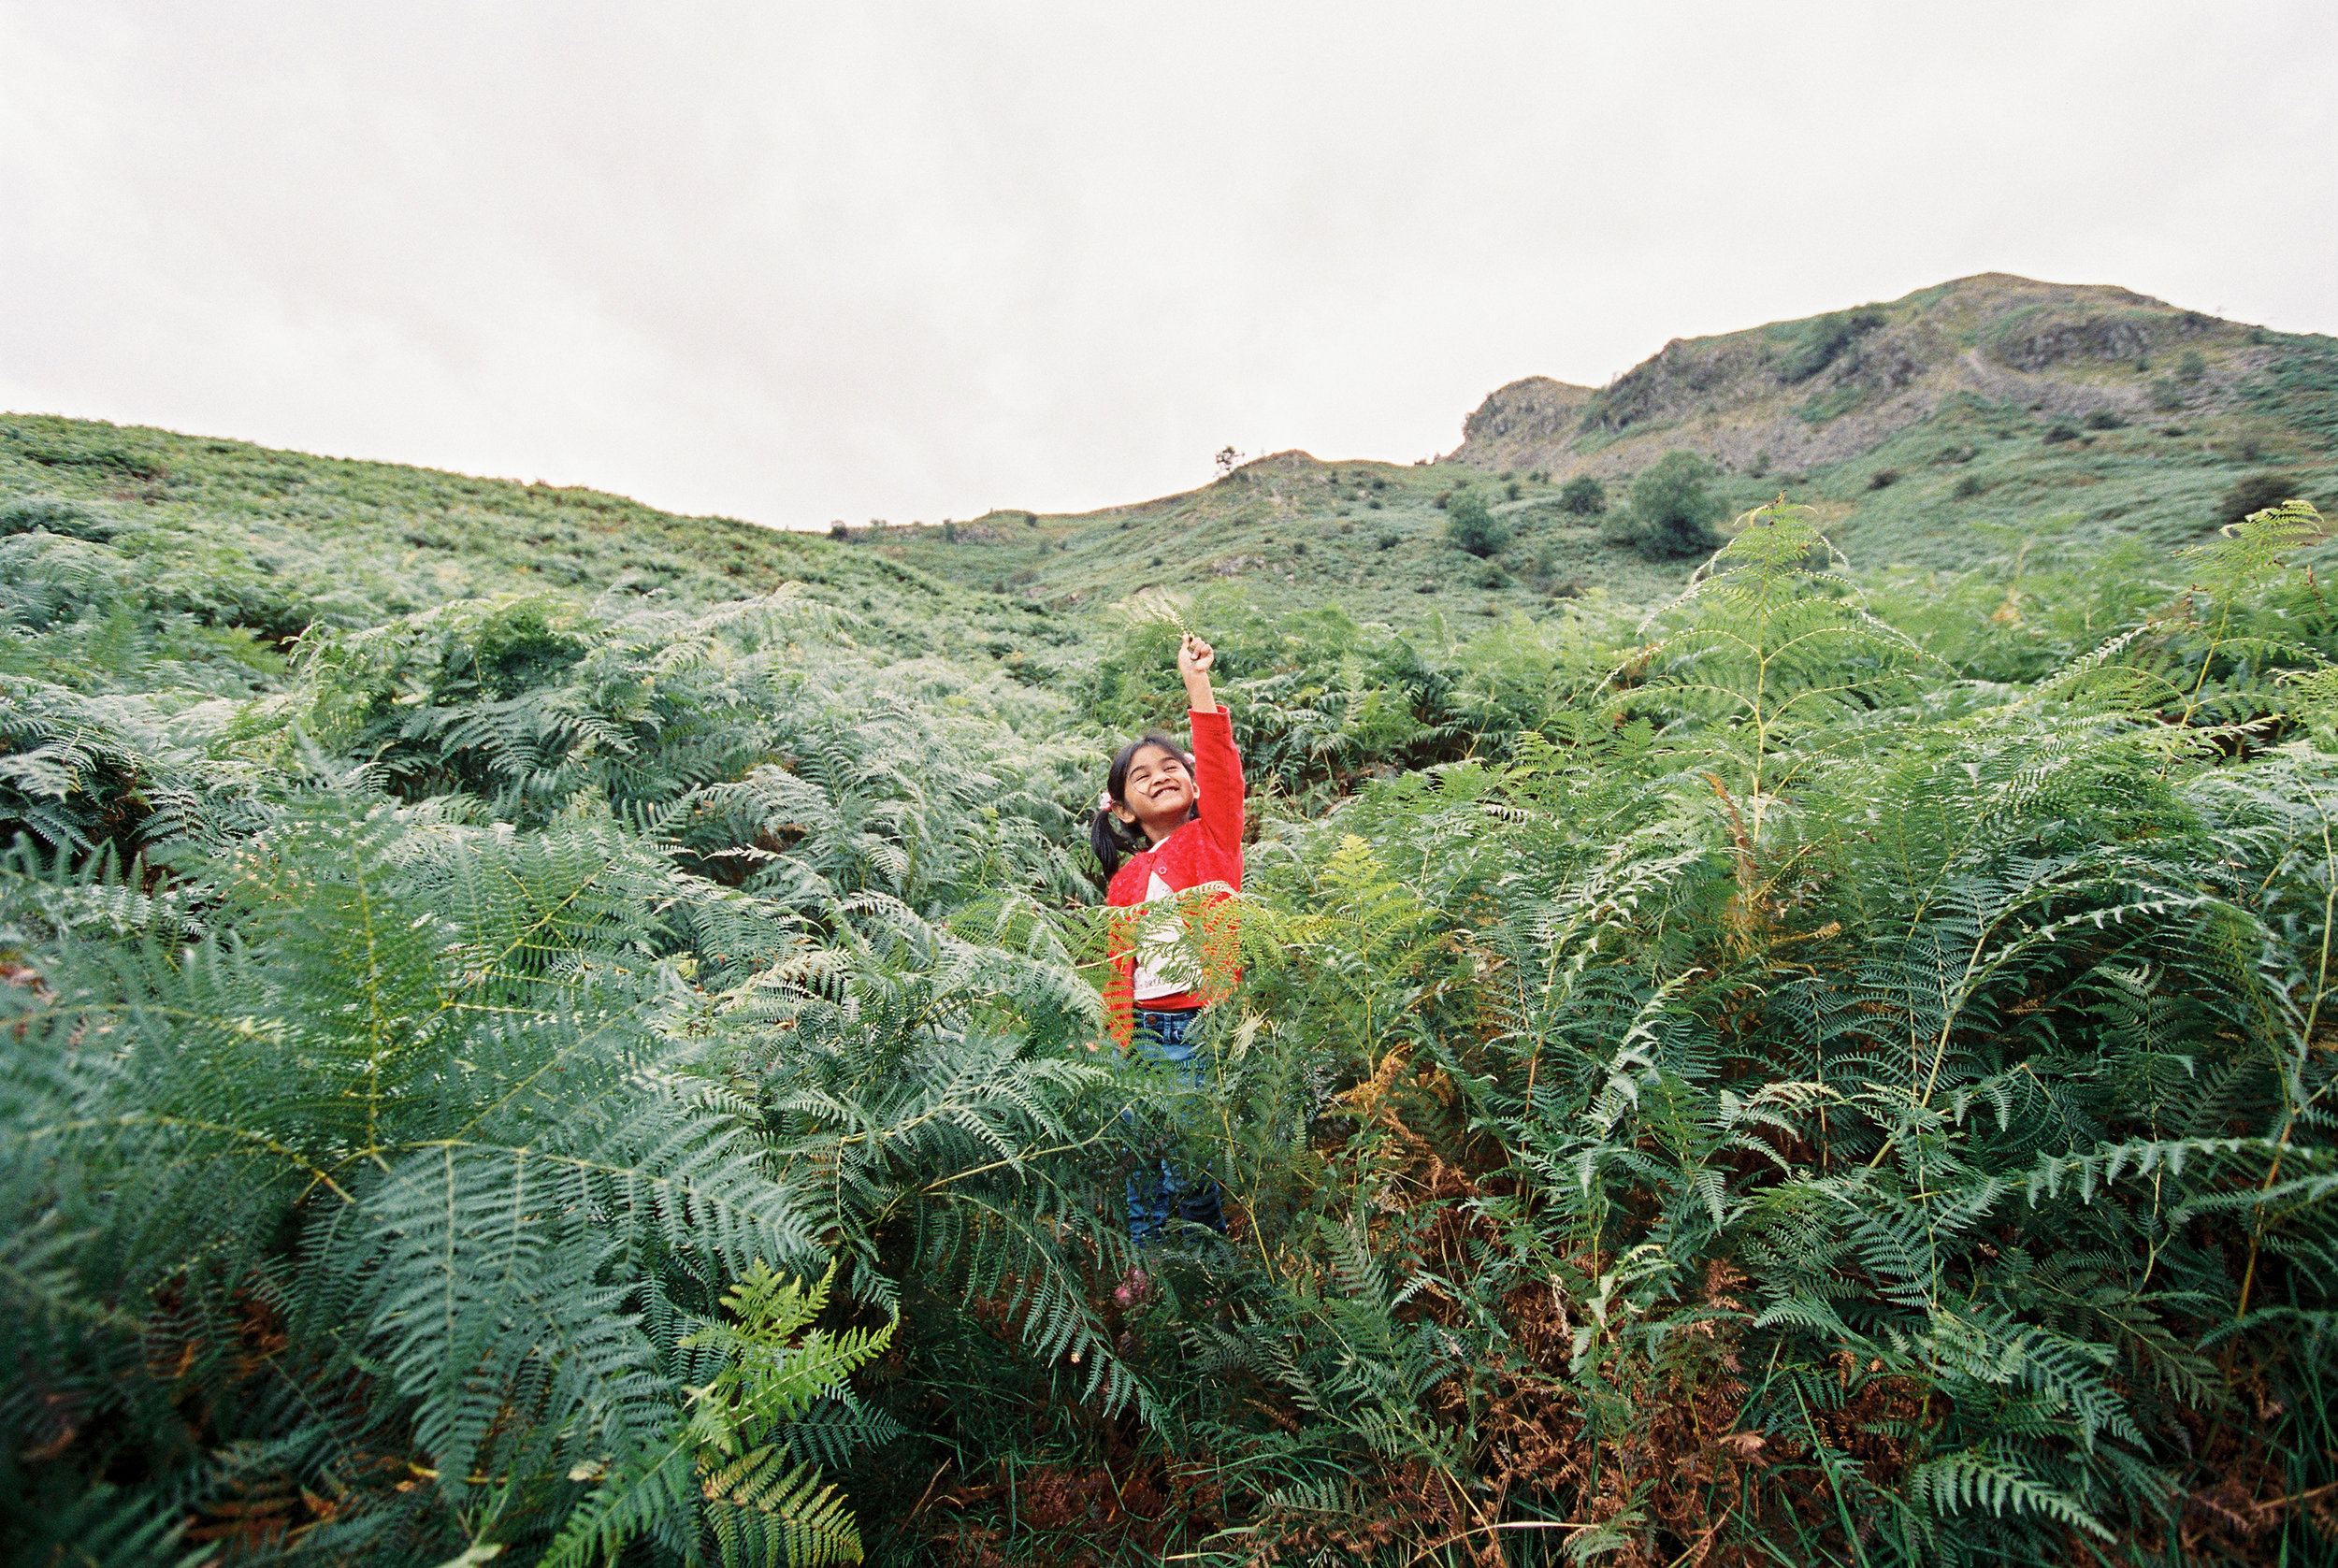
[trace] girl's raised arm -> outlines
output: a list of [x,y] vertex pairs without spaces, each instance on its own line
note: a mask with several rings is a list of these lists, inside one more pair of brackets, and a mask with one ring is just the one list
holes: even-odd
[[1223,879],[1240,885],[1239,856],[1243,835],[1245,782],[1231,733],[1230,716],[1217,703],[1208,672],[1214,664],[1214,648],[1190,632],[1182,640],[1176,663],[1188,693],[1200,819],[1205,834],[1223,851],[1234,857],[1233,874]]

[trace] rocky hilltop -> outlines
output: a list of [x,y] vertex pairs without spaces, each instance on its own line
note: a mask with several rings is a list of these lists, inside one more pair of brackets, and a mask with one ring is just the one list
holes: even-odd
[[2074,421],[2105,414],[2129,422],[2229,410],[2279,352],[2263,330],[2176,307],[2119,287],[2056,284],[1992,272],[1946,282],[1897,299],[1712,337],[1674,340],[1602,389],[1530,377],[1495,390],[1465,421],[1464,444],[1448,459],[1483,469],[1545,469],[1555,475],[1631,473],[1672,447],[1697,450],[1733,471],[1803,470],[1869,453],[1897,432],[1929,419],[1957,393]]
[[[1960,570],[2004,550],[2004,540],[2046,528],[2069,550],[2181,551],[2244,506],[2301,496],[2338,513],[2338,339],[2223,320],[2118,287],[2057,284],[1991,273],[1947,282],[1890,301],[1671,343],[1603,388],[1530,377],[1499,389],[1468,416],[1461,447],[1429,463],[1397,464],[1281,452],[1252,459],[1198,490],[1075,516],[1001,512],[969,523],[851,537],[939,577],[1041,604],[1068,607],[1230,586],[1281,601],[1322,600],[1395,625],[1457,612],[1499,615],[1585,593],[1644,604],[1677,592],[1690,563],[1651,557],[1628,544],[1632,482],[1667,451],[1687,448],[1716,462],[1710,498],[1730,514],[1784,496],[1810,511],[1860,567]],[[1508,534],[1504,547],[1480,559],[1448,537],[1449,507],[1470,489]]]

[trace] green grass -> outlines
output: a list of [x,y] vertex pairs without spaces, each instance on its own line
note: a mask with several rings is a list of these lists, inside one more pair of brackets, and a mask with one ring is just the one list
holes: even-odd
[[2251,403],[2308,434],[2326,452],[2338,452],[2338,343],[2325,338],[2298,335],[2279,338],[2275,353],[2264,369],[2242,389]]
[[862,638],[904,652],[970,652],[1002,658],[1055,645],[1063,635],[1037,607],[964,590],[877,554],[729,519],[678,516],[601,492],[477,478],[385,463],[330,458],[100,422],[0,414],[0,534],[52,525],[60,516],[80,519],[72,529],[131,559],[213,618],[281,641],[314,619],[350,626],[475,595],[541,588],[696,605],[768,593],[787,584],[856,618]]
[[[1559,600],[1595,591],[1631,604],[1650,602],[1680,588],[1690,564],[1653,564],[1599,541],[1594,522],[1558,509],[1559,481],[1500,480],[1462,464],[1326,463],[1295,453],[1261,460],[1198,491],[1084,515],[1041,515],[1035,527],[1013,523],[997,529],[998,538],[946,541],[939,525],[854,535],[859,547],[971,587],[992,587],[1065,608],[1097,606],[1158,590],[1179,594],[1235,586],[1276,603],[1335,605],[1357,618],[1407,625],[1428,619],[1547,612]],[[1499,588],[1484,587],[1485,565],[1447,541],[1440,498],[1460,486],[1475,487],[1513,533],[1499,560],[1510,582]],[[1521,488],[1517,501],[1506,498],[1510,482]],[[1547,554],[1551,570],[1536,569]]]
[[[861,637],[905,653],[971,652],[1019,667],[1064,644],[1072,619],[1141,596],[1233,588],[1273,605],[1334,605],[1354,618],[1401,626],[1551,613],[1577,597],[1643,607],[1678,592],[1694,563],[1649,561],[1552,503],[1566,479],[1595,471],[1620,505],[1633,474],[1674,444],[1710,451],[1725,472],[1716,488],[1736,512],[1782,495],[1809,504],[1859,565],[1959,570],[1996,549],[1984,528],[2070,517],[2070,540],[2179,545],[2215,524],[2218,496],[2244,474],[2274,473],[2320,501],[2338,499],[2338,344],[2314,336],[2271,334],[2104,289],[2068,288],[1990,275],[1928,288],[1896,301],[1677,344],[1616,384],[1657,394],[1624,430],[1580,426],[1540,456],[1497,459],[1470,446],[1436,463],[1324,462],[1296,452],[1259,459],[1199,490],[1076,515],[1002,511],[951,525],[852,530],[845,541],[662,512],[615,496],[267,450],[253,445],[43,416],[0,416],[0,506],[63,502],[89,513],[82,530],[180,584],[187,607],[279,642],[313,616],[350,625],[516,583],[703,604],[787,584],[859,618]],[[2050,444],[2044,431],[2081,414],[1956,390],[1953,355],[2046,354],[2036,386],[2118,406],[2196,354],[2203,375],[2182,384],[2184,406]],[[1840,459],[1748,472],[1743,449],[1793,451],[1761,430],[1862,430],[1888,396],[1850,374],[1876,344],[1923,358],[1916,389],[1940,388],[1927,413]],[[1440,496],[1474,485],[1513,537],[1489,568],[1447,542]],[[1902,476],[1883,489],[1869,481],[1886,468]]]
[[[2279,448],[2267,439],[2252,459],[2226,424],[2183,424],[2181,436],[2170,436],[2161,423],[2085,433],[2074,441],[2048,443],[2042,439],[2050,420],[2012,406],[1965,398],[1855,459],[1814,473],[1799,483],[1733,485],[1730,498],[1742,504],[1749,492],[1770,488],[1818,507],[1835,539],[1860,567],[1964,568],[1996,549],[1975,524],[2012,525],[2047,518],[2073,517],[2072,542],[2103,546],[2124,539],[2164,550],[2192,542],[2215,526],[2218,498],[2237,479],[2249,473],[2274,472],[2291,481],[2295,495],[2326,499],[2338,492],[2338,466],[2293,439]],[[1870,488],[1869,475],[1889,468],[1903,476],[1885,489]],[[1977,496],[1959,496],[1960,482],[1970,480],[1983,487]]]
[[[994,514],[945,539],[937,526],[854,534],[858,547],[966,586],[1082,611],[1156,590],[1179,595],[1233,583],[1277,603],[1334,605],[1356,617],[1401,626],[1467,615],[1548,614],[1554,598],[1596,593],[1619,604],[1652,605],[1680,589],[1691,563],[1650,562],[1549,505],[1567,478],[1595,473],[1620,502],[1633,474],[1675,446],[1706,452],[1725,470],[1717,491],[1739,511],[1781,495],[1813,504],[1831,533],[1861,564],[1958,570],[1990,555],[1993,526],[2067,518],[2072,542],[2183,544],[2215,524],[2218,497],[2244,473],[2276,473],[2305,496],[2338,500],[2338,341],[2254,329],[2106,288],[2069,287],[1984,274],[1884,304],[1674,344],[1593,398],[1581,421],[1532,450],[1470,444],[1435,464],[1326,463],[1298,452],[1263,458],[1197,491],[1079,515]],[[1514,535],[1493,574],[1445,543],[1437,497],[1465,483],[1479,486]],[[1827,460],[1754,464],[1746,454],[1807,451],[1819,441]],[[1613,429],[1593,417],[1620,396],[1633,412]],[[1509,500],[1499,472],[1545,474]],[[2088,413],[2123,418],[2121,428],[2088,429]],[[2057,424],[2079,432],[2071,441],[2043,439]],[[2176,382],[2170,372],[2195,361],[2200,373]],[[1871,476],[1888,468],[1902,477],[1877,488]],[[2154,406],[2172,386],[2181,406]]]
[[[1678,591],[1695,562],[1648,562],[1628,546],[1604,542],[1597,523],[1557,507],[1558,482],[1521,481],[1521,499],[1502,499],[1507,484],[1465,465],[1324,464],[1295,454],[1268,460],[1200,490],[1139,506],[1010,524],[948,543],[938,526],[888,529],[880,540],[857,533],[853,548],[972,588],[989,588],[1063,609],[1091,608],[1157,589],[1174,594],[1236,585],[1277,602],[1335,605],[1360,618],[1406,625],[1436,616],[1547,614],[1556,599],[1596,592],[1620,604],[1650,605]],[[1800,474],[1725,474],[1714,487],[1737,513],[1781,496],[1815,506],[1837,541],[1860,567],[1967,568],[1997,549],[1975,524],[2012,525],[2076,513],[2076,542],[2129,539],[2159,548],[2187,543],[2215,525],[2217,498],[2242,475],[2272,471],[2294,481],[2295,495],[2338,499],[2338,463],[2289,427],[2244,414],[2165,419],[2046,443],[2049,415],[1965,395],[1857,456]],[[1513,534],[1498,559],[1511,581],[1501,588],[1482,587],[1483,566],[1446,541],[1436,498],[1461,483],[1478,488]],[[1877,489],[1870,476],[1889,468],[1902,478]],[[1347,482],[1359,474],[1384,482],[1380,491]],[[1978,482],[1979,495],[1958,496],[1963,481]],[[1616,506],[1625,486],[1609,482]]]
[[[1551,613],[1579,597],[1649,606],[1678,591],[1695,563],[1650,561],[1555,504],[1567,472],[1507,481],[1467,463],[1322,462],[1299,453],[1261,459],[1197,491],[1079,515],[1003,511],[954,525],[854,530],[844,542],[717,518],[681,518],[615,496],[298,453],[95,422],[0,415],[0,507],[60,501],[88,516],[87,532],[149,563],[215,619],[281,641],[314,616],[351,625],[517,583],[701,604],[790,584],[859,618],[864,639],[906,653],[965,652],[1022,667],[1064,645],[1075,621],[1133,597],[1233,589],[1275,605],[1334,605],[1355,618],[1400,626]],[[2218,497],[2241,476],[2273,472],[2323,503],[2338,498],[2338,466],[2314,426],[2325,366],[2319,339],[2283,339],[2284,351],[2238,399],[2048,444],[2048,413],[1961,393],[1856,456],[1798,473],[1725,473],[1715,487],[1736,513],[1780,496],[1811,504],[1858,566],[1959,570],[1995,551],[1986,529],[2071,516],[2070,540],[2180,545],[2214,525]],[[1439,499],[1461,486],[1476,487],[1513,536],[1490,568],[1449,543]],[[1869,476],[1886,468],[1903,477],[1878,490]],[[1619,506],[1629,476],[1609,473]]]

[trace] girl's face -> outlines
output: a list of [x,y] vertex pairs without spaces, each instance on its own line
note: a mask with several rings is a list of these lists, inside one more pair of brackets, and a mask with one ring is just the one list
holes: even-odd
[[1125,774],[1121,797],[1130,816],[1151,831],[1157,826],[1164,831],[1185,821],[1197,798],[1194,781],[1182,757],[1155,745],[1141,748],[1131,759]]

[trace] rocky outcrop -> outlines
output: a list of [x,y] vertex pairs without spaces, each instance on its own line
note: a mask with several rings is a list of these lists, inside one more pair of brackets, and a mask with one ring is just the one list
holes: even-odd
[[1480,453],[1486,468],[1519,467],[1513,455],[1556,450],[1574,435],[1582,421],[1586,405],[1598,395],[1595,389],[1537,376],[1506,385],[1491,395],[1464,423],[1465,450]]
[[1923,290],[1900,299],[1711,338],[1674,340],[1605,387],[1595,390],[1535,376],[1503,386],[1468,416],[1454,460],[1486,468],[1611,476],[1634,472],[1666,450],[1686,447],[1733,468],[1761,463],[1790,469],[1854,457],[1932,413],[1948,396],[1971,394],[2057,417],[2109,411],[2129,419],[2151,411],[2154,373],[2164,377],[2183,353],[2203,358],[2186,396],[2215,393],[2252,367],[2251,329],[2115,287],[2045,283],[2004,274],[1984,274]]
[[2072,360],[2085,358],[2124,361],[2146,359],[2152,337],[2147,322],[2129,315],[2048,318],[2016,324],[1993,344],[1993,356],[2014,369],[2035,372]]

